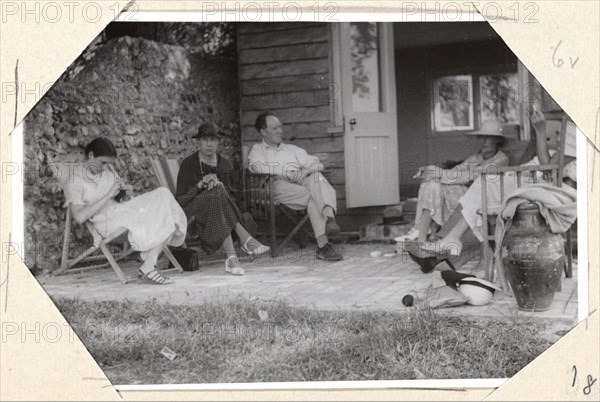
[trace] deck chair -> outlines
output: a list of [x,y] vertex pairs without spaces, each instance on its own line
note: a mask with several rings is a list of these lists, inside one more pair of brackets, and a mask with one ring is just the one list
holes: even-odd
[[174,196],[176,194],[177,178],[180,166],[178,159],[151,159],[151,163],[156,177],[158,181],[160,186],[168,188]]
[[[560,120],[560,142],[557,152],[559,152],[559,162],[555,165],[527,166],[515,166],[495,169],[493,172],[482,172],[482,206],[479,212],[482,217],[482,231],[485,237],[482,246],[482,252],[486,262],[485,271],[485,279],[493,282],[497,266],[494,254],[494,247],[500,247],[495,244],[494,230],[490,230],[500,210],[490,210],[487,201],[487,177],[491,175],[499,177],[500,187],[500,205],[504,200],[505,196],[504,191],[504,177],[506,173],[513,172],[517,178],[517,186],[521,187],[523,174],[533,173],[533,181],[537,182],[537,172],[549,172],[554,186],[561,186],[563,177],[564,155],[568,118],[564,115],[561,117],[556,117],[546,118],[547,121]],[[564,269],[567,277],[572,277],[571,230],[568,230],[566,234],[567,238],[567,263]],[[498,272],[499,279],[504,289],[508,289],[508,284],[504,272],[500,269]]]
[[[179,161],[176,159],[151,159],[151,163],[156,177],[160,186],[165,187],[170,190],[174,197],[176,193],[177,179],[180,167]],[[184,242],[184,247],[191,245],[198,245],[198,241],[189,241],[189,237],[187,235],[185,244]],[[195,221],[193,216],[188,219],[188,233],[191,225]]]
[[[101,239],[98,243],[91,246],[74,258],[69,258],[69,249],[72,244],[71,239],[72,222],[71,207],[69,203],[66,210],[66,218],[62,249],[61,264],[60,268],[52,274],[59,275],[73,273],[79,273],[103,267],[110,265],[122,283],[125,284],[134,279],[126,277],[118,263],[118,262],[131,254],[135,251],[130,246],[126,238],[127,229],[123,228],[103,238],[90,222],[85,222],[86,227],[94,239]],[[162,250],[175,268],[172,268],[160,271],[161,273],[173,271],[183,272],[182,268],[166,245]],[[109,245],[119,242],[124,245],[121,251],[115,254],[110,250]],[[77,265],[91,263],[84,266]]]

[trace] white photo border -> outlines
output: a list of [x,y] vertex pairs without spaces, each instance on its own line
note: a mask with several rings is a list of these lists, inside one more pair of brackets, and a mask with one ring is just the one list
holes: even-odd
[[[470,379],[347,381],[302,382],[227,383],[219,384],[167,384],[145,385],[114,385],[116,391],[235,390],[345,389],[368,389],[402,388],[425,389],[498,388],[509,379]],[[587,246],[588,236],[587,185],[580,185],[577,191],[578,202],[577,209],[578,217],[586,217],[578,220],[578,295],[578,324],[589,316],[588,296],[589,287],[588,280],[588,250]],[[456,19],[441,20],[433,18],[431,14],[418,13],[409,15],[398,13],[335,13],[335,20],[325,22],[362,21],[393,22],[452,22],[456,23],[473,22],[486,22],[480,14],[456,13]],[[223,21],[216,15],[207,15],[198,11],[180,12],[137,12],[123,12],[115,21],[124,22],[216,22]],[[20,257],[24,256],[24,200],[23,181],[12,179],[12,242],[17,244]],[[24,148],[24,121],[12,130],[12,159],[22,175]],[[577,157],[581,162],[577,164],[577,175],[582,183],[587,183],[587,139],[577,127]],[[234,16],[229,12],[230,22],[246,22],[240,15]],[[282,21],[266,19],[255,22],[273,22]],[[297,21],[313,21],[310,16]]]

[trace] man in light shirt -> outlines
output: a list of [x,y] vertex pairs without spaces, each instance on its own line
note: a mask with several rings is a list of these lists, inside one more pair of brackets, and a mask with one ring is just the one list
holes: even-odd
[[248,157],[250,171],[254,173],[275,175],[274,190],[275,201],[297,210],[306,209],[316,237],[318,248],[315,257],[327,261],[339,261],[344,258],[329,242],[328,235],[339,234],[340,230],[335,220],[336,206],[336,192],[321,173],[324,167],[317,157],[309,155],[305,150],[295,145],[283,143],[283,137],[282,124],[276,116],[269,112],[263,112],[256,118],[255,127],[262,137],[263,141],[253,146]]

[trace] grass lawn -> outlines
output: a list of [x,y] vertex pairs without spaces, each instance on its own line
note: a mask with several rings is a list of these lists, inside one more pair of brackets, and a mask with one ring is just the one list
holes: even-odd
[[[181,306],[146,302],[87,302],[71,299],[59,299],[54,301],[113,384],[155,384],[308,381],[473,378],[497,378],[510,377],[551,346],[551,342],[540,335],[544,325],[539,323],[451,317],[440,310],[413,307],[405,314],[380,312],[328,312],[291,307],[284,299],[267,301],[243,297],[212,301],[202,305]],[[172,361],[159,352],[166,346],[177,354]]]

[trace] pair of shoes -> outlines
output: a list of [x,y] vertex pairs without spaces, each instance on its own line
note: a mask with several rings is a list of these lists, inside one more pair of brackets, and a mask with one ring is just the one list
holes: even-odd
[[326,243],[323,247],[317,248],[316,253],[316,258],[321,260],[328,261],[342,261],[343,257],[335,248],[331,243]]
[[[270,251],[270,247],[262,244],[257,241],[251,237],[249,237],[246,241],[241,247],[244,252],[250,255],[259,255],[267,252]],[[251,250],[249,248],[247,243],[251,240],[255,240],[258,245],[259,246],[257,246]]]
[[453,271],[457,271],[451,261],[446,258],[440,257],[437,255],[431,255],[419,248],[407,247],[406,249],[407,253],[411,259],[419,265],[422,272],[425,273],[429,273],[433,271],[441,262],[445,262]]
[[421,244],[420,249],[423,251],[442,257],[450,255],[451,256],[459,256],[462,252],[463,245],[461,241],[456,241],[450,242],[443,244],[439,241],[434,243],[428,242]]
[[339,226],[336,222],[334,217],[328,217],[326,222],[325,229],[326,235],[331,236],[336,236],[340,234],[341,230]]
[[[413,226],[408,233],[402,236],[396,237],[394,240],[397,242],[401,242],[414,241],[418,239],[420,231],[414,227]],[[430,227],[428,230],[428,235],[432,233],[432,231]]]
[[[225,270],[226,272],[236,276],[240,276],[244,275],[245,272],[243,268],[239,265],[239,262],[236,256],[228,256],[225,262]],[[230,267],[229,261],[233,259],[234,261]]]
[[152,270],[146,273],[145,273],[140,269],[138,272],[139,276],[147,281],[148,281],[154,284],[161,285],[171,284],[173,283],[169,278],[162,275],[155,269]]
[[404,235],[395,238],[394,240],[397,242],[415,241],[418,238],[419,234],[419,230],[414,227],[409,230],[409,232]]

